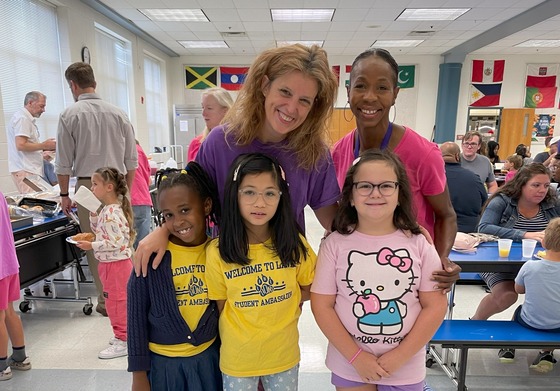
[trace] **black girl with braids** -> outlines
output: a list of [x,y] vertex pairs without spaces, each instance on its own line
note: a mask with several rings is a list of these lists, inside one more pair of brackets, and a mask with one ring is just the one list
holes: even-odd
[[[206,252],[210,239],[206,232],[211,223],[217,225],[220,215],[220,206],[215,185],[198,163],[190,161],[184,170],[165,170],[156,172],[156,181],[158,192],[158,204],[164,224],[169,233],[169,241],[160,266],[156,269],[149,267],[146,278],[131,276],[128,287],[128,327],[129,332],[128,355],[128,370],[133,372],[133,389],[215,391],[222,390],[222,378],[219,366],[218,315],[216,302],[209,300],[205,274],[206,264]],[[149,264],[153,266],[154,253]]]
[[282,383],[297,389],[299,353],[297,324],[301,312],[300,303],[309,298],[310,286],[313,280],[316,256],[303,236],[295,220],[290,203],[290,194],[283,170],[275,159],[260,153],[242,154],[235,160],[228,174],[225,187],[223,208],[224,212],[219,238],[208,247],[206,276],[209,298],[217,301],[220,312],[220,337],[222,341],[220,356],[220,365],[223,375],[224,390],[233,390],[232,383],[238,389],[256,389],[259,379],[271,389],[277,387]]
[[77,246],[84,250],[92,250],[95,257],[99,262],[98,267],[99,277],[102,284],[106,310],[112,326],[115,338],[109,346],[100,352],[98,357],[102,359],[110,359],[127,355],[127,302],[126,285],[132,269],[132,245],[134,241],[133,216],[132,208],[128,196],[128,189],[125,176],[116,169],[111,167],[104,167],[96,170],[91,177],[91,190],[97,199],[104,205],[99,214],[91,212],[89,221],[95,237],[94,242],[84,241],[78,241]]

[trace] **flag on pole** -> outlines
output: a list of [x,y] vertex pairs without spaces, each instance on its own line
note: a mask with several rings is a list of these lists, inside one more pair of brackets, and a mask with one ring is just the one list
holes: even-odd
[[408,65],[404,66],[399,66],[398,81],[398,87],[403,88],[413,88],[415,80],[415,65]]
[[250,67],[220,67],[220,73],[221,87],[227,90],[240,90],[245,80],[246,75]]
[[528,64],[527,69],[525,107],[532,108],[551,108],[555,107],[556,96],[557,92],[557,76],[559,68],[559,64]]

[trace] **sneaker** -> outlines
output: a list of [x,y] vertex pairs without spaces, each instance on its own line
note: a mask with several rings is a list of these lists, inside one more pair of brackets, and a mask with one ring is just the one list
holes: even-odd
[[111,359],[120,357],[127,356],[127,342],[117,339],[114,343],[107,348],[101,351],[98,356],[101,359]]
[[515,357],[515,350],[513,349],[500,349],[498,356],[501,362],[504,363],[511,363],[514,361]]
[[553,355],[553,353],[548,351],[542,352],[541,350],[529,368],[541,373],[545,373],[550,371],[553,369],[553,365],[557,362]]
[[31,363],[29,357],[26,357],[24,361],[20,362],[16,361],[10,356],[10,357],[8,361],[8,365],[14,370],[26,371],[31,369]]
[[120,340],[117,337],[113,336],[109,339],[109,345],[113,345],[118,341]]
[[95,308],[96,312],[100,313],[102,316],[107,317],[108,315],[106,311],[106,308],[104,307],[99,306],[99,304],[97,304]]
[[12,378],[12,372],[10,367],[8,366],[5,370],[0,372],[0,381],[4,381],[9,380]]

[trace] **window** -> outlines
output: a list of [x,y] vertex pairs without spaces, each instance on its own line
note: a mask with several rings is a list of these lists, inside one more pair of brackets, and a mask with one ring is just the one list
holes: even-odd
[[46,111],[37,122],[41,136],[41,140],[51,137],[56,137],[59,113],[64,110],[64,89],[68,87],[64,80],[61,65],[56,8],[41,1],[0,1],[0,36],[5,38],[0,41],[0,86],[5,123],[8,124],[14,112],[22,107],[26,92],[39,91],[47,96],[47,102]]
[[159,147],[169,145],[169,130],[167,114],[167,103],[165,84],[165,78],[162,69],[163,62],[155,57],[145,53],[144,58],[145,103],[149,138],[149,150],[153,151],[155,146]]
[[96,24],[95,35],[96,49],[92,56],[94,63],[94,71],[97,84],[96,92],[100,95],[102,99],[119,107],[127,113],[130,119],[132,115],[130,101],[132,83],[131,55],[130,43],[109,30],[100,25]]

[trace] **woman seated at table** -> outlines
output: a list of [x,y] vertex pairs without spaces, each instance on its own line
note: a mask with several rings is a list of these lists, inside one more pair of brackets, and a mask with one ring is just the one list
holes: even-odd
[[[544,235],[544,231],[550,219],[560,216],[560,204],[553,191],[549,186],[551,180],[549,171],[540,163],[534,163],[522,167],[511,181],[507,182],[490,197],[483,211],[478,228],[479,232],[493,235],[503,238],[512,239],[519,242],[523,239],[534,239],[541,241]],[[486,320],[491,316],[507,309],[516,302],[518,296],[514,289],[514,283],[515,273],[490,273],[479,273],[491,291],[480,303],[472,319],[479,320]]]

